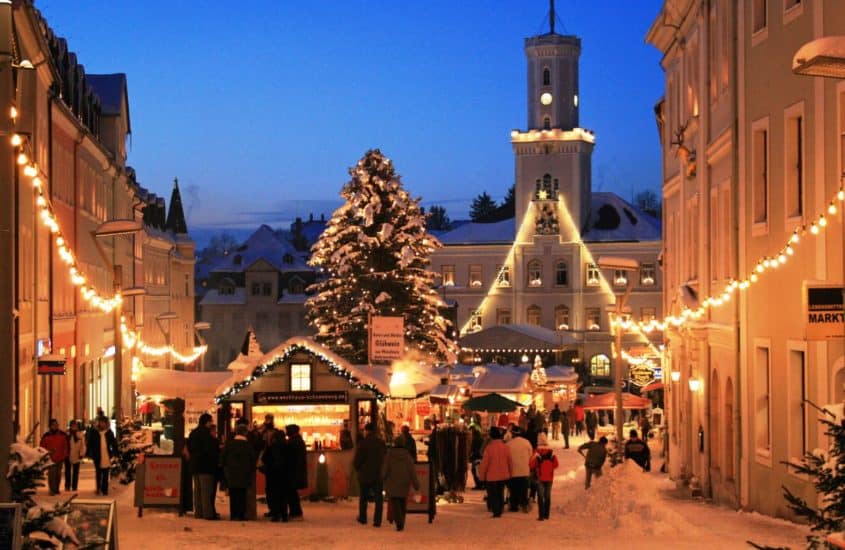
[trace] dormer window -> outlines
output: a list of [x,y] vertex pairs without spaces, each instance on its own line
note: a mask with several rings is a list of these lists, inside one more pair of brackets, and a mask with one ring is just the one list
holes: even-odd
[[237,266],[243,265],[242,264],[242,257],[240,254],[233,256],[233,264]]
[[217,292],[221,295],[234,295],[235,291],[235,286],[232,280],[228,278],[221,282]]
[[543,73],[543,85],[545,86],[549,86],[550,84],[550,71],[548,68],[544,68]]
[[303,280],[298,277],[293,277],[288,284],[288,292],[291,294],[303,294],[305,285]]
[[293,264],[294,260],[294,258],[291,254],[287,253],[283,255],[283,262],[286,264]]

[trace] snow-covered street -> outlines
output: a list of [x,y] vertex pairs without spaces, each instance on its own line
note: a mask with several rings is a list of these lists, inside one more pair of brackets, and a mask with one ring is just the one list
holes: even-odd
[[[491,518],[484,505],[482,491],[467,491],[464,504],[438,504],[436,519],[430,525],[423,515],[410,515],[404,532],[400,533],[385,521],[381,528],[355,523],[357,500],[334,503],[304,503],[305,521],[285,524],[273,523],[263,518],[257,522],[231,522],[227,520],[228,502],[224,495],[218,497],[217,508],[224,518],[220,521],[195,520],[189,516],[180,518],[173,511],[147,508],[140,519],[132,505],[132,490],[118,490],[118,536],[121,547],[130,549],[151,547],[228,549],[293,547],[300,548],[388,548],[400,544],[407,548],[453,548],[461,546],[492,548],[523,548],[540,545],[545,548],[691,548],[714,549],[749,548],[746,541],[777,547],[803,548],[806,528],[788,522],[716,507],[703,502],[681,498],[665,475],[658,472],[662,459],[655,452],[654,471],[646,475],[631,463],[612,469],[605,465],[605,475],[586,493],[582,460],[575,450],[575,439],[570,450],[557,448],[562,442],[554,442],[561,465],[555,481],[550,522],[537,522],[535,509],[528,513],[507,513],[500,519]],[[86,479],[80,497],[91,497],[93,483]]]

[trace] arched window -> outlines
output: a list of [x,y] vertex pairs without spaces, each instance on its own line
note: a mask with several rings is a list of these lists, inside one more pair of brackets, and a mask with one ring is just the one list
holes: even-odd
[[555,284],[558,286],[568,286],[568,272],[567,265],[565,261],[559,261],[556,263],[555,274]]
[[550,85],[550,71],[548,68],[544,68],[543,73],[543,85],[546,86]]
[[551,128],[551,124],[550,117],[546,116],[548,117],[544,117],[544,121],[543,126],[545,130],[550,130]]
[[590,375],[598,377],[608,377],[611,375],[610,368],[610,360],[605,354],[598,354],[590,358]]
[[566,331],[570,329],[569,318],[569,308],[564,305],[560,305],[555,308],[555,326],[556,330],[562,331]]
[[530,287],[538,287],[542,286],[542,264],[540,260],[536,259],[529,262],[527,268],[527,285]]
[[535,305],[532,305],[527,308],[526,317],[526,321],[528,325],[540,326],[541,322],[541,308]]

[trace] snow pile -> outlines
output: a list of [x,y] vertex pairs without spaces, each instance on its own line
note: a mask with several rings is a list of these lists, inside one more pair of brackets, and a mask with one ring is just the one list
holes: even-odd
[[578,489],[575,497],[560,508],[561,513],[590,518],[601,522],[609,527],[622,530],[628,535],[673,535],[694,533],[697,529],[684,518],[673,510],[660,496],[651,476],[631,461],[627,461],[614,468],[605,465],[602,478],[593,478],[590,490]]

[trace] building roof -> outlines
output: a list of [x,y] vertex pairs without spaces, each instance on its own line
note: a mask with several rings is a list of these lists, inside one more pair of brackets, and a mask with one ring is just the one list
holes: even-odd
[[654,241],[658,241],[663,238],[660,220],[644,212],[615,193],[593,193],[590,205],[590,222],[583,236],[584,242]]
[[86,74],[86,78],[89,85],[94,91],[100,99],[101,110],[102,114],[106,115],[115,116],[120,115],[124,105],[124,99],[126,99],[127,132],[131,133],[129,110],[127,78],[125,73],[114,73],[112,74]]
[[438,238],[442,244],[447,245],[474,244],[509,244],[513,242],[515,235],[515,217],[498,222],[484,223],[471,222],[463,224],[449,231],[439,233]]
[[243,287],[234,287],[234,294],[220,294],[218,289],[208,289],[200,302],[200,306],[219,305],[246,305],[246,289]]
[[[241,245],[215,265],[211,271],[220,273],[243,272],[256,262],[260,260],[264,260],[280,271],[312,271],[303,258],[302,252],[296,250],[291,243],[279,236],[268,225],[263,224]],[[290,263],[284,262],[287,254]]]
[[524,391],[529,381],[530,367],[524,366],[507,366],[491,364],[486,366],[472,384],[472,391],[473,395],[496,392],[497,393],[520,393]]
[[570,333],[561,333],[539,326],[515,324],[509,325],[498,325],[473,333],[466,334],[460,338],[460,347],[477,350],[495,350],[510,351],[525,350],[548,351],[561,349],[565,346],[577,343]]

